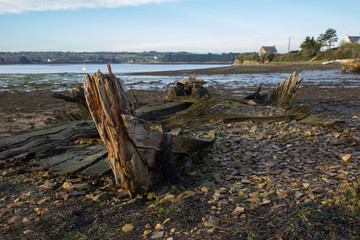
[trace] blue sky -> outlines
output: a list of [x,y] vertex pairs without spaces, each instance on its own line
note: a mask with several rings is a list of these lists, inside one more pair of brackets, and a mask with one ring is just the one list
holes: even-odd
[[316,38],[328,28],[336,29],[340,41],[347,35],[360,35],[360,0],[325,1],[321,0],[181,0],[61,0],[54,1],[46,0],[0,0],[0,51],[153,51],[183,51],[203,53],[234,52],[249,52],[258,51],[262,45],[276,46],[279,52],[287,52],[290,36],[291,50],[296,50],[307,35]]

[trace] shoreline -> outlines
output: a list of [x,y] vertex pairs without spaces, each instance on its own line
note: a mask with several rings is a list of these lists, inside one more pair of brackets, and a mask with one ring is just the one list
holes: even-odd
[[336,63],[327,65],[322,65],[322,62],[311,62],[313,63],[305,62],[293,62],[289,63],[268,63],[260,64],[262,63],[252,64],[248,64],[234,65],[227,67],[208,68],[202,69],[183,70],[163,71],[145,72],[131,73],[127,75],[133,75],[135,76],[140,75],[163,76],[172,76],[192,74],[212,75],[219,74],[240,74],[263,73],[291,73],[295,71],[300,72],[304,70],[318,70],[341,69],[340,64]]

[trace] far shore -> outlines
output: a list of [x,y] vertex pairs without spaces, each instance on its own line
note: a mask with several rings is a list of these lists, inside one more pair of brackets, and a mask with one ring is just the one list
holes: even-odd
[[168,71],[146,72],[131,73],[130,75],[143,75],[166,76],[172,76],[194,74],[210,75],[215,74],[239,74],[262,73],[285,73],[300,72],[304,70],[318,70],[339,69],[340,72],[340,64],[336,63],[325,65],[322,64],[322,62],[296,62],[286,63],[282,62],[280,63],[266,63],[246,64],[242,64],[225,67],[210,68],[200,69],[184,70]]

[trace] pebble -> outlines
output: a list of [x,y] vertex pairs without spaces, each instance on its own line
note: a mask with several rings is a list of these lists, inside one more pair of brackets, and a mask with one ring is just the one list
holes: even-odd
[[352,155],[351,154],[347,154],[343,156],[341,157],[343,158],[341,158],[344,163],[348,163],[351,162]]
[[155,230],[164,230],[165,229],[163,224],[158,223],[157,225],[156,223]]
[[135,227],[131,224],[126,224],[122,227],[122,231],[125,232],[129,232],[133,230],[134,228]]
[[92,197],[92,200],[98,202],[106,201],[111,199],[111,197],[109,193],[107,192],[103,192],[105,193],[102,193]]
[[243,207],[236,207],[235,210],[230,214],[233,216],[237,216],[245,212],[245,208]]
[[218,223],[219,223],[219,219],[215,217],[211,216],[210,216],[208,220],[204,222],[204,226],[207,227],[217,227]]
[[158,239],[163,237],[165,232],[163,231],[157,231],[159,232],[155,232],[150,238],[151,239]]

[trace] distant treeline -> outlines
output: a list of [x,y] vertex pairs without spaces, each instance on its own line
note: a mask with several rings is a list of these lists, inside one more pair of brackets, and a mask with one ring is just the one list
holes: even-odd
[[190,63],[196,62],[201,63],[212,62],[223,63],[233,62],[238,54],[239,53],[232,53],[214,54],[210,53],[206,54],[199,54],[183,52],[174,53],[170,52],[162,52],[151,51],[147,52],[74,52],[0,52],[0,64],[63,64],[70,63],[68,64],[81,63],[123,63],[169,63],[173,62]]
[[211,53],[205,54],[198,54],[179,52],[181,53],[170,53],[161,58],[161,62],[234,62],[239,53],[229,53],[215,54]]
[[342,44],[340,47],[327,49],[323,51],[318,51],[310,54],[307,50],[292,51],[288,53],[281,54],[267,53],[265,55],[259,56],[259,54],[255,52],[249,53],[242,53],[237,56],[235,63],[239,63],[239,64],[243,63],[260,62],[286,62],[309,61],[311,60],[316,61],[327,61],[341,59],[347,59],[360,58],[360,44]]

